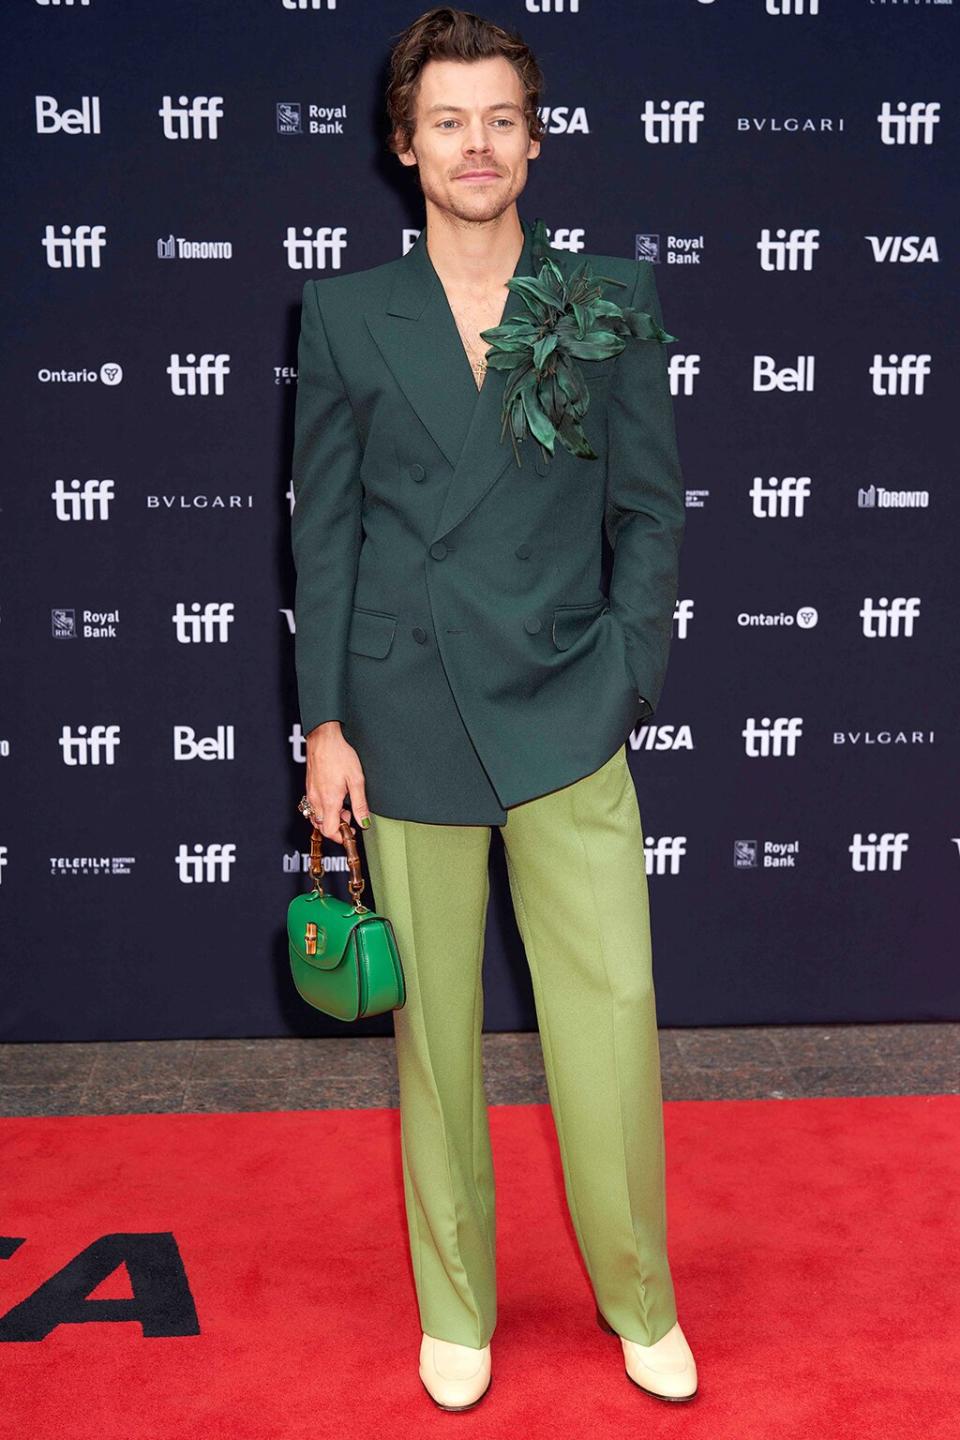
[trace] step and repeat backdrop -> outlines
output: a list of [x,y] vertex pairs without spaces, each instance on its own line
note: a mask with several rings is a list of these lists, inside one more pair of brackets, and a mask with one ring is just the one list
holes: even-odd
[[[390,1016],[351,1029],[307,1009],[290,982],[284,924],[288,899],[307,885],[309,828],[296,811],[305,773],[295,685],[290,473],[302,283],[403,255],[424,221],[416,180],[385,148],[384,82],[391,41],[425,6],[377,0],[18,0],[5,6],[5,408],[0,597],[0,923],[4,932],[0,1040],[24,1041],[390,1033]],[[524,34],[544,68],[546,137],[517,207],[562,249],[650,259],[656,265],[686,488],[687,520],[669,675],[656,715],[627,738],[646,837],[660,1025],[956,1019],[959,871],[956,293],[957,52],[953,6],[830,0],[499,0],[481,13]],[[495,829],[485,971],[487,1029],[533,1029],[536,1015]],[[327,844],[328,883],[346,896],[342,849]]]

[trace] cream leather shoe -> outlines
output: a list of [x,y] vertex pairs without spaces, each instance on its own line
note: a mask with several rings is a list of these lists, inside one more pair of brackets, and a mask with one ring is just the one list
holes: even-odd
[[[678,1321],[667,1333],[650,1347],[619,1336],[624,1356],[626,1375],[640,1388],[660,1399],[671,1401],[691,1400],[696,1394],[698,1387],[697,1369],[694,1357]],[[598,1324],[608,1333],[618,1334],[605,1319],[598,1308],[596,1312]]]
[[490,1343],[481,1349],[469,1347],[429,1336],[423,1332],[420,1350],[419,1373],[425,1388],[437,1405],[446,1410],[465,1410],[477,1405],[492,1384]]

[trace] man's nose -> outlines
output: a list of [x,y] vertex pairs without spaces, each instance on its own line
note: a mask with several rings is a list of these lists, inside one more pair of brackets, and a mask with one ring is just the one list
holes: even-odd
[[472,154],[481,151],[486,153],[492,150],[491,138],[482,121],[470,125],[465,132],[463,149],[468,153]]

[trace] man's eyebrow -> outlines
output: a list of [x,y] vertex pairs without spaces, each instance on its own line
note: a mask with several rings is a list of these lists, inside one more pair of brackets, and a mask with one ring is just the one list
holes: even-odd
[[[427,107],[426,113],[432,113],[438,111],[453,111],[461,113],[465,113],[465,108],[457,105],[441,103],[437,103]],[[522,113],[522,108],[514,102],[498,102],[484,107],[487,110],[513,109]]]

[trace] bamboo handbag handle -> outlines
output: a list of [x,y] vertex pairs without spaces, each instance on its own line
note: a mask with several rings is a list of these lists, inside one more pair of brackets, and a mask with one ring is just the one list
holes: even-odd
[[[365,886],[359,853],[355,838],[348,821],[342,820],[340,824],[341,842],[346,852],[348,866],[350,871],[348,887],[356,909],[363,910],[368,908],[361,903],[361,896]],[[311,824],[310,873],[313,879],[315,892],[319,895],[324,895],[323,884],[322,831]]]

